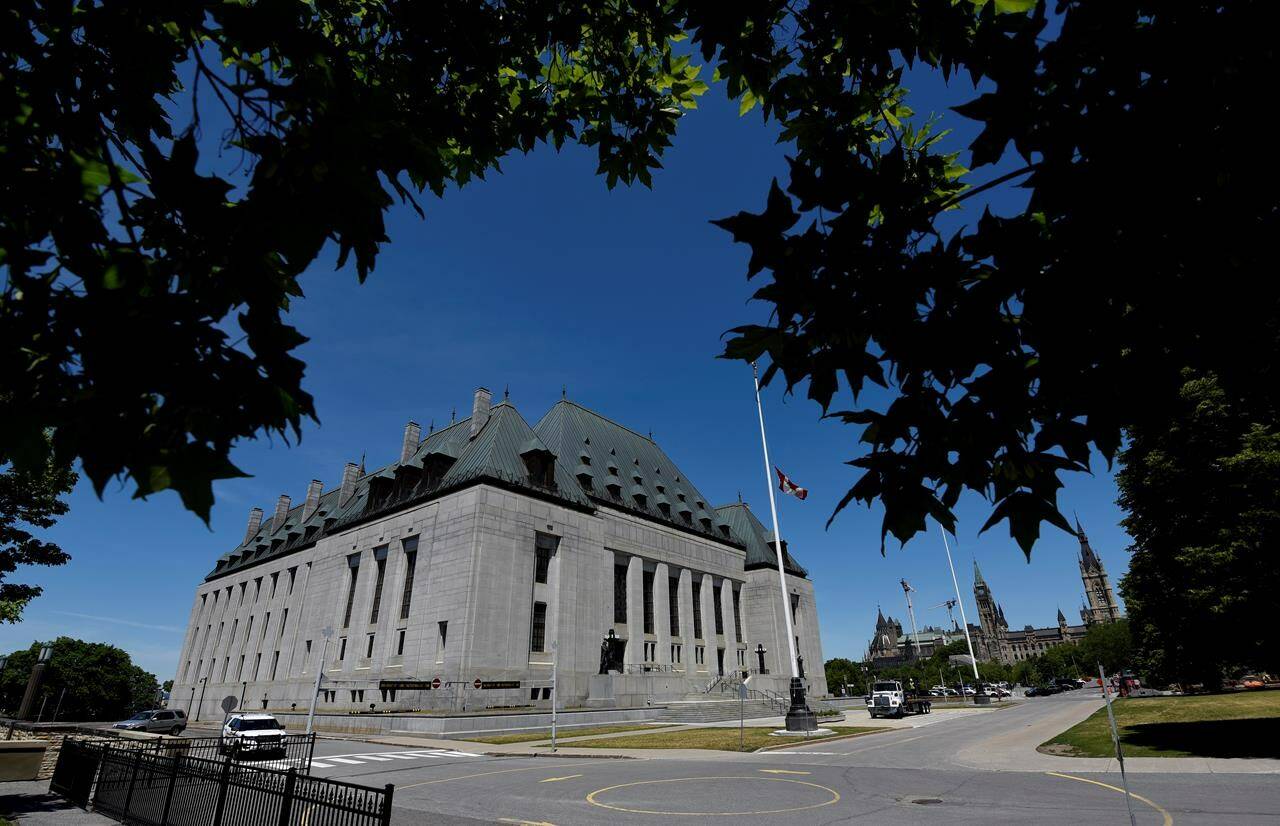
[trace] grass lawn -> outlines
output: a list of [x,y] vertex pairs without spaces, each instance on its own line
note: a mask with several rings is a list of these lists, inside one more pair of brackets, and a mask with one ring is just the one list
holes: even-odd
[[[682,730],[649,735],[605,738],[574,743],[574,747],[589,748],[689,749],[739,751],[739,729],[735,727],[714,727]],[[754,751],[762,747],[806,742],[803,738],[785,738],[775,737],[770,733],[777,729],[770,727],[746,727],[743,732],[744,750]],[[886,730],[882,727],[856,727],[830,726],[839,736],[859,735]],[[830,737],[810,738],[807,742],[819,742]]]
[[[1280,691],[1271,690],[1244,693],[1197,696],[1119,699],[1113,704],[1123,751],[1126,757],[1189,757],[1280,758]],[[1115,755],[1104,707],[1084,721],[1056,736],[1039,747],[1044,753],[1085,757],[1110,757]]]
[[[557,729],[557,741],[567,738],[640,731],[659,730],[667,726],[661,726],[638,724],[619,724],[619,725],[564,729]],[[469,742],[474,742],[490,744],[509,744],[544,741],[550,741],[550,729],[539,731],[465,738]]]

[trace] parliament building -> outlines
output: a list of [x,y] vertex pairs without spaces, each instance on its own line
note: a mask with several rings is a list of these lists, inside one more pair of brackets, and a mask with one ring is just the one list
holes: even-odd
[[321,669],[319,712],[474,709],[549,705],[553,658],[557,660],[559,706],[639,706],[695,696],[722,680],[743,680],[752,688],[785,694],[790,676],[783,604],[790,610],[811,696],[827,695],[813,584],[782,542],[787,594],[783,600],[772,536],[745,502],[713,506],[653,440],[564,398],[531,427],[508,400],[492,405],[489,390],[476,390],[470,416],[424,436],[412,421],[405,429],[398,461],[371,472],[349,463],[335,489],[312,480],[300,505],[283,494],[268,519],[254,507],[243,539],[218,560],[196,591],[172,693],[173,704],[205,717],[217,716],[222,697],[243,694],[251,707],[306,710]]

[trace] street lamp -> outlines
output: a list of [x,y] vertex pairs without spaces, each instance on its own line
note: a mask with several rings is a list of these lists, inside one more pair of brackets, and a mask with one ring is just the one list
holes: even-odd
[[26,690],[17,717],[19,719],[28,719],[38,690],[52,653],[52,645],[42,645],[39,652],[36,662],[33,666]]
[[758,656],[759,672],[762,676],[767,673],[764,658],[768,650],[760,643],[758,643],[754,653]]
[[199,704],[196,709],[194,720],[198,722],[200,712],[203,706],[203,703],[207,686],[208,676],[200,678],[201,688]]

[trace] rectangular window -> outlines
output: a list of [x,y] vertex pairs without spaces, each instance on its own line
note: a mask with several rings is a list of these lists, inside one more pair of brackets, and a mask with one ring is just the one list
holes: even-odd
[[339,643],[339,651],[338,658],[339,662],[344,661],[347,641],[347,637],[341,637]]
[[385,575],[387,547],[383,547],[374,551],[375,565],[375,584],[372,605],[369,622],[373,624],[377,623],[380,610],[380,605]]
[[533,609],[530,649],[533,652],[545,652],[545,637],[547,604],[542,602],[534,602]]
[[397,656],[402,656],[404,652],[406,634],[406,630],[402,629],[398,631],[397,648],[396,652]]
[[277,589],[279,572],[271,573],[271,587],[269,599],[274,599]]
[[734,619],[735,636],[740,642],[743,638],[741,627],[740,593],[740,589],[734,588],[732,592],[732,596]]
[[718,635],[723,635],[724,631],[722,604],[722,587],[719,585],[713,585],[713,606],[715,633]]
[[375,638],[375,634],[369,634],[367,637],[367,648],[365,658],[371,658],[373,653]]
[[359,554],[353,554],[348,557],[348,563],[350,572],[348,592],[345,607],[342,627],[347,628],[350,624],[350,620],[354,604],[359,567]]
[[447,637],[448,621],[438,621],[437,662],[443,662],[443,659],[447,641]]
[[259,679],[262,654],[258,653],[255,657],[255,660],[252,679],[255,681]]
[[669,577],[669,610],[670,632],[673,636],[680,635],[679,588],[679,581],[678,577]]
[[654,634],[654,597],[653,590],[655,573],[650,571],[645,571],[642,575],[643,619],[643,631],[647,634]]
[[264,619],[264,622],[262,626],[262,639],[265,640],[269,626],[271,616],[271,612],[266,612]]
[[288,609],[287,607],[283,609],[280,621],[278,632],[278,639],[283,637],[284,634],[288,616]]
[[312,649],[312,640],[304,640],[304,651],[305,655],[309,655]]
[[190,676],[191,670],[191,661],[187,659],[183,674],[183,682],[186,682]]
[[288,585],[288,596],[293,593],[296,576],[297,568],[296,566],[288,569],[289,580]]
[[[237,681],[241,680],[243,676],[245,657],[245,655],[241,654],[238,659],[238,665],[236,677]],[[226,670],[226,666],[224,664],[224,671]],[[227,665],[229,665],[228,661]]]
[[251,636],[253,626],[254,616],[250,615],[247,625],[246,630],[246,634],[244,639],[246,646],[251,638]]
[[548,582],[550,562],[558,546],[559,539],[555,536],[538,532],[536,536],[535,549],[536,553],[535,562],[535,582],[544,584]]
[[255,604],[260,597],[262,581],[262,577],[258,577],[254,579],[255,589],[255,594],[254,598]]
[[694,638],[702,638],[703,634],[701,596],[701,582],[696,581],[692,583],[692,602],[694,629]]
[[405,563],[406,568],[400,610],[400,619],[408,619],[410,612],[415,575],[418,539],[413,537],[404,541]]
[[614,623],[626,623],[627,619],[627,566],[623,564],[615,564],[614,575]]
[[793,626],[795,623],[799,600],[799,594],[792,594],[790,597],[790,604]]

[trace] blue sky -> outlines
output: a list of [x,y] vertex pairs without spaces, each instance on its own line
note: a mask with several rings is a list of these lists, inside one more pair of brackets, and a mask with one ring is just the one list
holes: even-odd
[[[334,487],[347,460],[380,465],[396,458],[405,421],[447,423],[453,408],[465,416],[477,385],[504,392],[532,425],[561,394],[653,437],[703,492],[719,505],[742,496],[767,522],[767,500],[749,366],[717,359],[724,330],[767,317],[745,277],[747,251],[707,221],[762,205],[772,177],[785,181],[784,148],[755,112],[743,119],[716,87],[685,120],[652,189],[605,189],[591,150],[542,151],[506,160],[503,173],[428,202],[425,222],[407,209],[394,210],[377,270],[363,287],[326,257],[307,274],[292,320],[312,340],[300,349],[321,418],[295,447],[265,439],[243,443],[232,457],[252,478],[220,482],[210,530],[168,493],[135,502],[126,487],[110,487],[101,501],[83,481],[73,493],[70,512],[50,533],[74,558],[60,569],[21,570],[10,578],[46,588],[16,626],[0,626],[0,651],[63,634],[120,645],[162,680],[173,676],[195,587],[219,555],[240,542],[250,507],[270,511],[282,491],[299,501],[312,477]],[[859,657],[872,631],[877,605],[907,621],[899,578],[913,583],[919,624],[946,622],[945,610],[931,609],[953,593],[937,532],[879,554],[880,511],[851,505],[824,531],[830,511],[856,477],[843,462],[857,454],[856,429],[820,419],[816,404],[772,386],[764,398],[773,461],[812,493],[806,502],[781,497],[782,534],[815,581],[825,656]],[[1074,538],[1048,526],[1029,564],[1002,525],[978,537],[990,506],[975,495],[961,501],[956,563],[972,621],[971,558],[975,556],[1012,626],[1053,624],[1058,606],[1075,622],[1081,593]],[[1070,476],[1059,500],[1066,513],[1076,510],[1115,582],[1128,566],[1114,480],[1100,461],[1091,475]],[[917,76],[911,105],[922,114],[970,96],[968,87],[947,91],[932,79]],[[1001,190],[988,201],[998,211],[1021,203],[1018,190]],[[974,130],[952,114],[956,149],[967,143]],[[975,184],[1000,173],[976,172]]]

